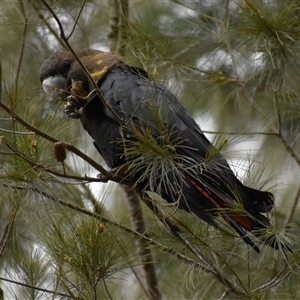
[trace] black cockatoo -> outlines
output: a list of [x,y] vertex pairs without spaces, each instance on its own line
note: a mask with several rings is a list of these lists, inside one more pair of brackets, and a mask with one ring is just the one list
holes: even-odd
[[[163,85],[154,81],[144,70],[127,65],[119,55],[91,49],[76,50],[77,56],[90,74],[91,78],[87,77],[86,73],[71,52],[59,52],[50,56],[40,68],[39,75],[45,91],[56,98],[66,99],[65,112],[69,117],[80,119],[84,127],[91,136],[97,149],[110,168],[127,167],[126,175],[145,190],[150,190],[157,193],[168,202],[175,203],[178,207],[194,214],[208,223],[217,226],[216,217],[220,216],[235,229],[245,242],[259,252],[259,249],[247,232],[251,232],[263,242],[276,249],[281,248],[291,250],[273,232],[269,220],[264,214],[270,212],[274,203],[274,197],[270,192],[257,190],[243,185],[236,177],[225,159],[211,144],[192,117],[173,94]],[[100,89],[96,92],[95,85]]]

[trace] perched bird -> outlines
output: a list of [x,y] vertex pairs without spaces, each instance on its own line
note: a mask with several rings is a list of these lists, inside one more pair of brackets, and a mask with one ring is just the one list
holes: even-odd
[[235,175],[227,162],[208,140],[195,121],[178,100],[163,84],[155,82],[144,70],[127,65],[121,57],[115,54],[92,49],[84,49],[75,51],[81,62],[81,65],[71,52],[58,52],[50,56],[40,68],[39,75],[45,91],[53,97],[66,99],[65,113],[72,118],[79,118],[87,131],[93,139],[96,147],[110,169],[126,166],[126,176],[132,179],[134,183],[146,190],[154,191],[167,201],[197,216],[208,223],[218,227],[217,217],[221,216],[228,224],[234,228],[244,241],[259,252],[259,248],[247,232],[252,232],[262,243],[267,244],[276,249],[280,248],[292,251],[272,233],[272,227],[269,220],[264,214],[270,212],[274,204],[274,197],[270,192],[257,190],[243,185]]

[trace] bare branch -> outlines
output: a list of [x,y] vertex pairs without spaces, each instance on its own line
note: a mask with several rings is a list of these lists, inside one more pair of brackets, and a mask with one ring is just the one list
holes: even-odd
[[7,223],[4,227],[3,229],[3,233],[0,242],[0,257],[2,256],[5,251],[9,236],[13,228],[15,221],[18,209],[17,205],[9,214],[9,219]]
[[[71,297],[69,295],[46,289],[37,287],[13,280],[2,277],[0,277],[0,280],[14,284],[35,290],[50,294],[56,295],[69,298],[71,299]],[[78,300],[83,300],[83,298],[79,298],[77,297]]]
[[[9,129],[0,128],[0,131],[14,134],[25,135],[35,135],[35,133],[34,132],[22,131],[8,130]],[[10,120],[12,120],[11,118]]]
[[300,184],[298,189],[291,208],[289,213],[286,217],[283,227],[283,231],[286,232],[289,228],[290,223],[291,223],[295,214],[296,213],[300,198]]
[[69,35],[68,34],[67,40],[71,37],[74,32],[80,17],[84,7],[86,3],[86,0],[84,0],[80,8],[79,12],[73,25],[73,27]]
[[15,87],[15,95],[17,95],[17,91],[19,84],[19,78],[21,67],[23,60],[25,46],[26,34],[27,36],[28,19],[26,15],[25,9],[24,5],[23,0],[19,0],[19,3],[21,8],[22,16],[24,20],[24,25],[22,39],[21,41],[20,54],[19,58],[16,72]]
[[294,160],[295,160],[299,167],[300,167],[300,158],[289,144],[285,138],[282,133],[282,124],[280,108],[279,106],[278,93],[276,90],[274,93],[274,101],[275,111],[277,118],[278,127],[276,132],[279,139],[280,139],[287,151]]
[[273,136],[277,136],[277,133],[271,132],[254,132],[256,131],[250,132],[252,131],[246,132],[248,131],[242,132],[233,132],[221,131],[217,131],[201,130],[205,133],[209,134],[224,135],[256,135]]
[[274,105],[275,113],[277,117],[278,128],[277,130],[279,135],[282,131],[282,124],[281,113],[279,105],[278,95],[278,91],[274,91]]
[[120,18],[119,11],[119,0],[109,0],[110,10],[109,8],[110,18],[109,20],[110,24],[110,33],[108,34],[108,38],[110,42],[110,51],[115,52],[117,48],[117,44],[119,32],[119,26],[118,28],[119,20],[119,16]]
[[300,157],[297,155],[293,149],[289,144],[282,134],[283,133],[279,132],[278,135],[279,138],[286,149],[287,151],[293,159],[294,159],[298,166],[300,166]]
[[121,15],[119,19],[118,28],[119,28],[118,33],[118,38],[116,52],[123,56],[125,56],[126,49],[128,36],[129,32],[128,20],[129,16],[129,5],[128,0],[119,0],[120,4],[119,6],[121,9]]
[[[157,300],[162,299],[162,295],[160,291],[156,274],[154,259],[151,250],[149,242],[144,239],[136,239],[137,250],[138,254],[142,262],[143,267],[142,270],[145,281],[145,286],[147,295],[150,300]],[[144,236],[147,236],[146,224],[140,203],[140,199],[136,191],[127,186],[122,186],[127,196],[127,201],[132,223],[133,230]]]
[[2,65],[0,61],[0,103],[2,103]]

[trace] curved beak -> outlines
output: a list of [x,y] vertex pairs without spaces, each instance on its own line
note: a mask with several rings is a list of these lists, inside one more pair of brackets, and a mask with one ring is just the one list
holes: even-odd
[[56,76],[49,77],[43,80],[42,84],[44,91],[48,94],[53,98],[58,99],[62,99],[66,97],[66,92],[65,94],[67,81],[63,76],[59,75],[54,75]]

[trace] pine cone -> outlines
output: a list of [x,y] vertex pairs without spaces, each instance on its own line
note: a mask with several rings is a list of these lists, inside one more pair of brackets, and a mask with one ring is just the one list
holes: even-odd
[[54,153],[55,157],[58,162],[63,162],[66,158],[66,153],[65,146],[63,142],[55,142],[54,145]]

